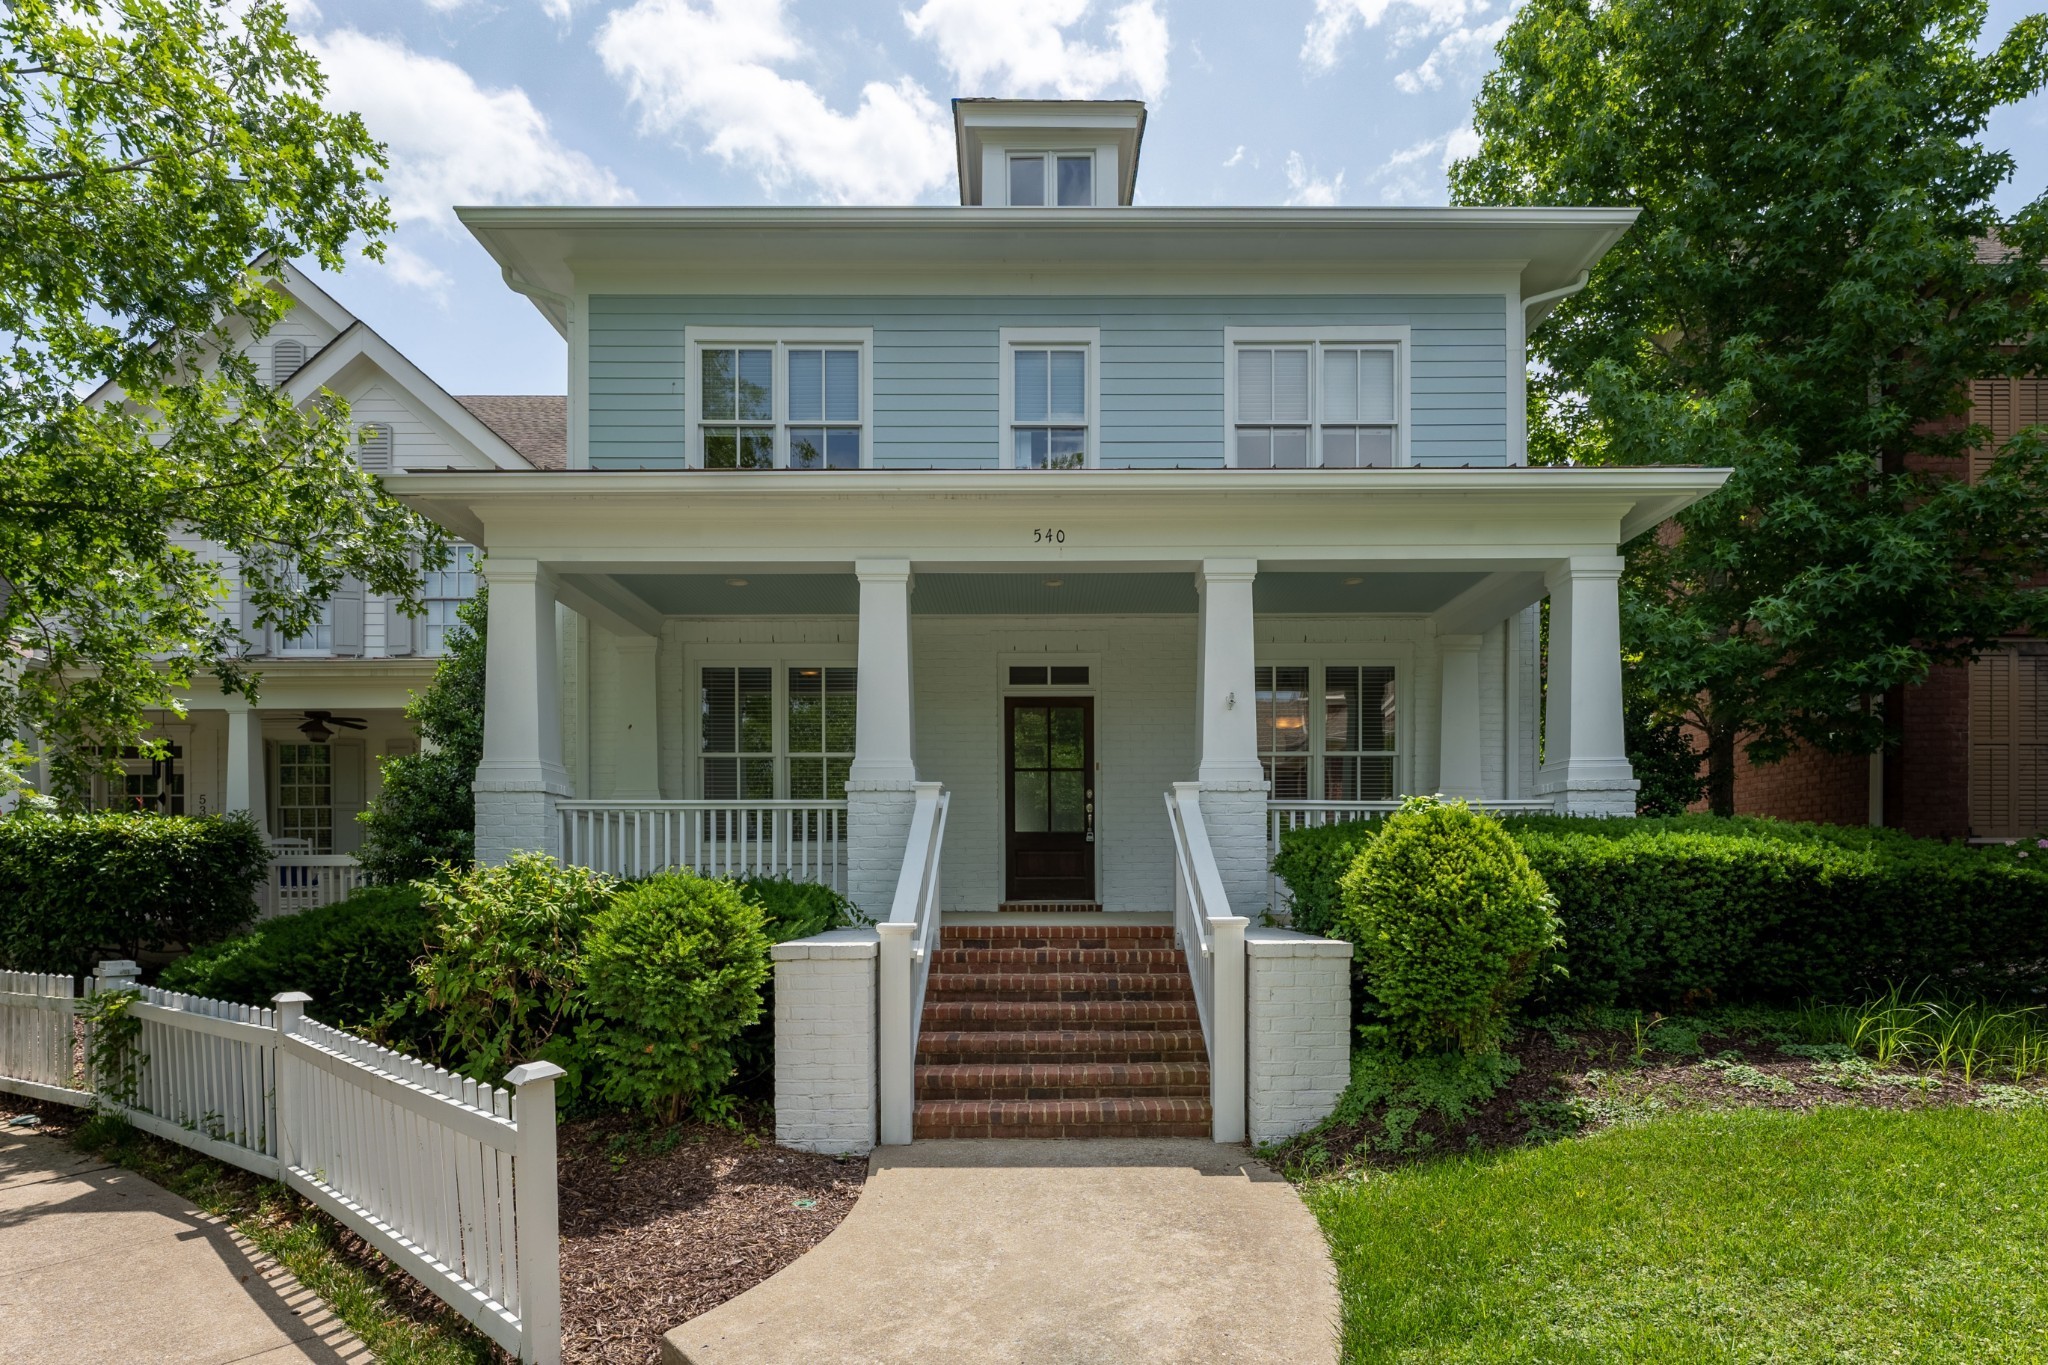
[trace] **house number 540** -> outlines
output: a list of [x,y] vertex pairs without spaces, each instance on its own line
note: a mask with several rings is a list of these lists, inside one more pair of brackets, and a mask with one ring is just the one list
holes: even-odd
[[1065,529],[1051,528],[1036,528],[1034,532],[1034,543],[1047,544],[1064,544],[1066,537]]

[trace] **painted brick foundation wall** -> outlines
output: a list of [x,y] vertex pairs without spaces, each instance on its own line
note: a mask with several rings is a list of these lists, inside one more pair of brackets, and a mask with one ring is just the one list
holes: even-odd
[[877,1132],[877,937],[872,929],[836,931],[774,946],[775,1109],[778,1144],[802,1150],[827,1153],[865,1153],[874,1146]]
[[1331,1112],[1350,1081],[1350,943],[1278,929],[1252,927],[1247,929],[1247,1093],[1249,1136],[1254,1143],[1278,1140],[1311,1129]]

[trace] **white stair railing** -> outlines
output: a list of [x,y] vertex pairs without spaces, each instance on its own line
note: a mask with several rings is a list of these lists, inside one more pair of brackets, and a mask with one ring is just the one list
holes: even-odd
[[1188,966],[1210,1065],[1213,1139],[1220,1143],[1243,1141],[1247,1131],[1246,1088],[1246,954],[1244,938],[1248,919],[1231,913],[1200,808],[1200,783],[1175,783],[1165,798],[1175,854],[1175,929]]
[[930,966],[940,938],[939,873],[949,796],[940,783],[918,783],[912,819],[890,917],[875,926],[879,937],[878,988],[878,1074],[880,1143],[903,1144],[912,1141],[915,1106],[915,1058]]

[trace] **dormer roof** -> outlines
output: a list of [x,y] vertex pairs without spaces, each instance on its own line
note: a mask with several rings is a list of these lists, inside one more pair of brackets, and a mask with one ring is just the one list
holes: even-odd
[[1115,206],[1129,207],[1133,202],[1140,147],[1146,120],[1146,108],[1142,101],[955,98],[953,105],[961,205],[970,206],[1005,203],[1004,199],[985,197],[985,168],[1010,150],[1056,151],[1077,148],[1098,150],[1098,164],[1113,163],[1114,175],[1103,179],[1115,186]]

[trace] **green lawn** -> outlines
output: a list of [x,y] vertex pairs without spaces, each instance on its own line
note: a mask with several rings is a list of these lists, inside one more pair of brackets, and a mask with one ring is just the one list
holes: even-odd
[[1941,1361],[2044,1361],[2048,1348],[2048,1115],[1953,1108],[1906,1113],[1839,1107],[1803,1114],[1757,1110],[1687,1113],[1491,1157],[1456,1158],[1316,1183],[1305,1191],[1338,1260],[1345,1361]]

